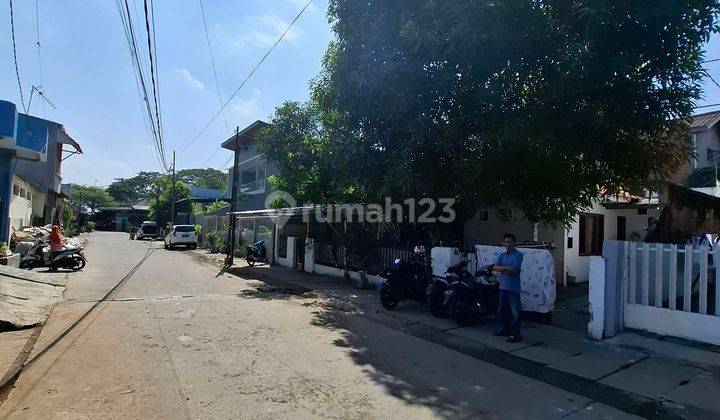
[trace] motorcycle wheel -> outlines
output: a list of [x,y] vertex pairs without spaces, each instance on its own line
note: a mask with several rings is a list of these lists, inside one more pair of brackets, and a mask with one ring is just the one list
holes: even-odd
[[466,299],[455,299],[450,302],[449,307],[450,313],[454,321],[460,326],[469,326],[473,324],[475,320],[475,316],[473,316],[472,304],[473,303]]
[[252,255],[247,255],[246,258],[246,260],[249,266],[252,267],[254,266],[255,262],[254,257],[253,259]]
[[35,265],[37,265],[35,260],[22,260],[19,266],[20,269],[24,269],[31,270],[37,266]]
[[433,289],[428,298],[428,304],[430,309],[432,313],[435,317],[442,317],[445,313],[447,308],[444,305],[445,296],[443,292],[436,289]]
[[86,263],[86,262],[83,258],[79,257],[76,257],[74,258],[75,264],[72,268],[71,267],[72,271],[77,271],[81,270],[85,267]]
[[389,310],[394,310],[398,305],[399,301],[397,297],[393,294],[389,287],[386,286],[381,289],[380,294],[380,299],[382,306]]

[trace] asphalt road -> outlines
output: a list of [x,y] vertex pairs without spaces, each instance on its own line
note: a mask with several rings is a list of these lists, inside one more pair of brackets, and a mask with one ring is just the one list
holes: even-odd
[[193,260],[188,252],[163,250],[160,243],[129,241],[124,233],[94,232],[87,247],[88,265],[84,271],[71,274],[63,303],[55,308],[35,347],[35,353],[98,300],[141,260],[152,246],[151,255],[125,283],[60,342],[24,370],[0,410],[0,418],[414,418],[626,418],[624,413],[581,397],[343,311],[321,299],[255,292],[256,282],[228,275],[216,277],[216,269]]

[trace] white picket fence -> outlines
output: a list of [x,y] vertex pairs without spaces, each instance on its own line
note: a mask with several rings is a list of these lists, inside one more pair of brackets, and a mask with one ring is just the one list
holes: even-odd
[[[720,261],[720,247],[716,247],[711,253],[706,246],[695,247],[660,244],[625,242],[623,277],[624,296],[623,317],[625,327],[641,329],[667,335],[672,335],[720,345],[720,290],[717,286],[720,282],[720,272],[717,268]],[[715,291],[709,296],[710,285]]]

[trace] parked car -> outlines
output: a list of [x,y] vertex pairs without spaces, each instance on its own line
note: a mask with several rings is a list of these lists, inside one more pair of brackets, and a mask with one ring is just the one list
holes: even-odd
[[157,223],[154,221],[144,221],[141,226],[135,233],[135,240],[141,240],[147,238],[153,239],[157,237],[158,233]]
[[164,242],[165,249],[171,249],[179,245],[194,249],[196,248],[198,242],[194,225],[174,225],[165,237]]

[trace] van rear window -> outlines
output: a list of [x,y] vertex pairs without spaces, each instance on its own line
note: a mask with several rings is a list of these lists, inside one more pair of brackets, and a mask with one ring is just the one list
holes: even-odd
[[193,232],[195,231],[194,226],[176,226],[175,231],[180,232]]

